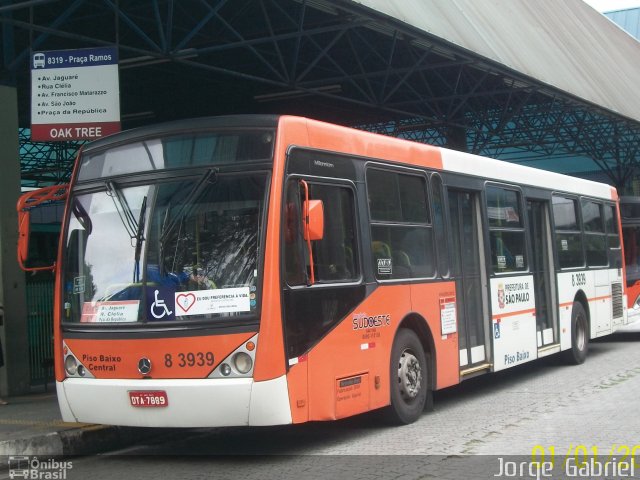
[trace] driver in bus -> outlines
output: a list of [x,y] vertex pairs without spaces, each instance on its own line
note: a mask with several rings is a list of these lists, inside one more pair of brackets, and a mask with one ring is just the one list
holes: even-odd
[[187,266],[179,273],[165,271],[161,273],[158,264],[147,264],[147,282],[166,287],[172,287],[177,291],[182,291],[216,289],[216,283],[201,272],[201,269],[197,267]]

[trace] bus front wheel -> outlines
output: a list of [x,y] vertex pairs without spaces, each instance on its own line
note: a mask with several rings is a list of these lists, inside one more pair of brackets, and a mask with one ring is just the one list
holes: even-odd
[[390,391],[391,403],[388,409],[388,416],[393,423],[400,424],[408,424],[418,420],[426,405],[431,404],[430,397],[432,393],[429,384],[429,368],[424,350],[419,339],[414,331],[402,328],[398,332],[395,338],[391,354],[390,371]]
[[574,365],[581,364],[585,361],[588,352],[589,340],[589,326],[587,314],[581,302],[573,302],[571,322],[571,348],[563,352],[565,360],[569,363]]

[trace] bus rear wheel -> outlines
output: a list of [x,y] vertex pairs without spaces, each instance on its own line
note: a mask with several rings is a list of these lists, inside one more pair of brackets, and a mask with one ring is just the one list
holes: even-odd
[[391,354],[390,371],[390,391],[391,403],[388,409],[388,417],[395,424],[408,424],[417,420],[427,405],[431,405],[431,389],[429,385],[429,368],[426,355],[419,339],[414,331],[407,329],[400,329],[395,338]]
[[579,301],[573,302],[571,324],[571,349],[564,351],[564,358],[567,363],[576,365],[584,363],[588,352],[589,336],[588,318],[585,310],[583,306]]

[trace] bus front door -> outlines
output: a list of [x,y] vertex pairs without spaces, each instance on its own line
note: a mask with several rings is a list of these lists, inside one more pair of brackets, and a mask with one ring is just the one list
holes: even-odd
[[557,321],[555,313],[556,309],[551,307],[556,303],[551,295],[555,293],[553,260],[550,229],[549,202],[534,200],[527,200],[530,236],[533,256],[531,263],[531,268],[534,280],[534,286],[536,317],[537,343],[539,355],[551,346],[559,342]]
[[449,190],[449,202],[452,236],[452,271],[456,284],[456,302],[457,306],[459,351],[461,375],[484,370],[490,367],[487,361],[489,357],[485,349],[487,334],[484,320],[487,316],[487,284],[485,263],[482,255],[484,251],[480,226],[479,199],[476,192]]

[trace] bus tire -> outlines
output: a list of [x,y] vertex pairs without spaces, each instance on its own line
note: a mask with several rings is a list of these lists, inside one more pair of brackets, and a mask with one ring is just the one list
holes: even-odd
[[412,330],[401,328],[396,335],[391,353],[390,370],[390,405],[387,410],[389,420],[393,423],[402,425],[412,423],[420,417],[425,407],[432,405],[432,398],[428,399],[432,394],[429,382],[429,365],[423,347],[416,333]]
[[570,364],[575,365],[584,363],[588,352],[589,340],[589,324],[587,315],[582,303],[575,301],[572,306],[571,329],[571,348],[563,352],[565,361]]

